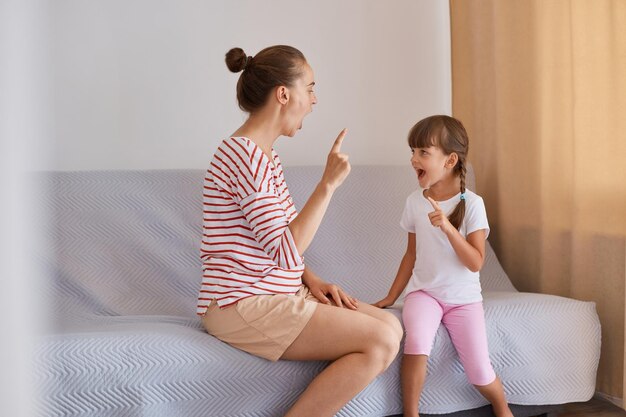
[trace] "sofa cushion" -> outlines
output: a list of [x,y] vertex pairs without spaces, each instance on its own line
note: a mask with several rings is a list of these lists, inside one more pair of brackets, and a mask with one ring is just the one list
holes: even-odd
[[[237,350],[205,333],[194,311],[201,277],[200,248],[203,170],[148,171],[55,172],[39,174],[36,179],[49,191],[41,201],[50,219],[40,223],[43,238],[34,257],[42,267],[44,285],[35,287],[40,299],[50,304],[52,325],[39,341],[34,367],[42,391],[37,397],[38,416],[280,416],[327,363],[282,361],[272,363]],[[515,292],[489,246],[482,277],[490,352],[496,372],[501,376],[510,401],[519,404],[551,404],[587,400],[594,392],[600,341],[600,328],[594,304],[552,296]],[[414,173],[407,167],[356,167],[334,197],[319,231],[304,258],[319,275],[342,286],[362,300],[375,301],[386,294],[405,249],[406,234],[398,224],[405,198],[415,187]],[[422,412],[446,413],[480,406],[487,403],[467,381],[444,327],[438,329],[422,400]],[[388,369],[340,411],[339,416],[380,416],[400,413],[399,356]],[[322,167],[293,167],[284,172],[297,205],[300,209],[322,174]],[[400,318],[400,309],[389,309]]]

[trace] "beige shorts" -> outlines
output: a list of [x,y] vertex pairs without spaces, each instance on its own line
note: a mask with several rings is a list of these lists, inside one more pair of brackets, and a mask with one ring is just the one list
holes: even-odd
[[215,301],[212,301],[202,319],[203,324],[208,333],[229,344],[248,353],[273,361],[277,361],[294,341],[304,328],[312,316],[319,301],[310,292],[306,286],[302,286],[300,290],[294,295],[261,295],[253,296],[243,299],[228,307],[220,308]]

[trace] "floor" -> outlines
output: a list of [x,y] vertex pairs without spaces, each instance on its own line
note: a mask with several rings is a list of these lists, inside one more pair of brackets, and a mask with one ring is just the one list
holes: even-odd
[[626,417],[626,411],[605,400],[595,398],[590,401],[585,403],[577,403],[567,404],[563,406],[562,411],[548,414],[548,417]]
[[[544,414],[538,414],[542,411],[536,410],[537,407],[529,406],[524,407],[512,405],[511,408],[516,417],[615,417],[626,417],[626,411],[605,400],[594,397],[591,401],[584,403],[573,403],[562,405],[549,406],[553,411]],[[463,411],[446,415],[449,417],[478,417],[493,416],[490,405],[476,409]],[[425,417],[439,417],[436,415],[425,415]],[[388,417],[402,417],[402,415],[396,415]],[[543,412],[545,413],[545,406]]]

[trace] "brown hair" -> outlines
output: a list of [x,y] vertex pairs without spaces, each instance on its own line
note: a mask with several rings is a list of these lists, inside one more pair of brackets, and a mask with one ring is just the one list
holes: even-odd
[[303,54],[296,48],[284,45],[275,45],[263,49],[253,57],[248,55],[240,48],[232,48],[226,54],[225,58],[226,64],[231,72],[238,72],[243,71],[237,83],[237,98],[240,109],[252,113],[263,106],[273,88],[279,86],[291,87],[303,72],[302,68],[306,60]]
[[440,148],[447,156],[455,152],[458,156],[458,161],[454,168],[454,173],[460,177],[460,190],[462,194],[462,198],[448,218],[450,222],[455,228],[459,229],[463,221],[465,214],[466,204],[464,194],[466,190],[466,161],[469,148],[469,139],[466,130],[460,121],[452,117],[444,115],[436,115],[425,118],[412,127],[408,136],[408,143],[411,148],[427,148],[433,146]]

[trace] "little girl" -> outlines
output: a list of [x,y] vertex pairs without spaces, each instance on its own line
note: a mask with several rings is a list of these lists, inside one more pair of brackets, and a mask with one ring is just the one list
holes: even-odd
[[479,275],[485,256],[485,241],[489,233],[489,227],[482,198],[466,188],[466,158],[468,150],[468,136],[461,122],[449,116],[432,116],[418,122],[409,132],[408,140],[412,154],[411,163],[417,175],[419,188],[407,198],[400,225],[408,232],[408,246],[388,295],[373,305],[383,308],[392,305],[406,287],[403,315],[406,334],[401,376],[404,412],[405,417],[419,416],[418,405],[426,374],[427,362],[439,324],[444,324],[457,351],[469,380],[492,405],[496,416],[513,417],[506,400],[501,382],[494,373],[489,357]]

